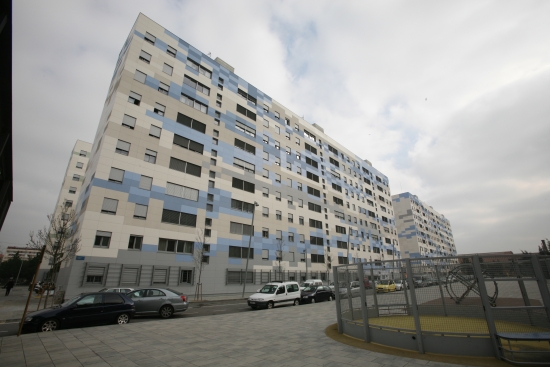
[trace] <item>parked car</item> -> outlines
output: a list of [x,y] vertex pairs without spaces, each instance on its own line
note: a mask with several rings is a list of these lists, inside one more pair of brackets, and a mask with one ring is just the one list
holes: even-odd
[[302,290],[310,286],[322,286],[323,284],[321,280],[315,279],[310,279],[308,280],[307,280],[301,284],[300,285],[300,290]]
[[301,292],[301,303],[314,303],[327,300],[331,301],[335,299],[334,291],[333,291],[327,286],[317,286],[313,285],[305,288]]
[[300,304],[300,290],[297,282],[284,282],[280,283],[268,283],[258,292],[250,296],[247,303],[252,309],[263,308],[271,309],[277,304],[291,303],[295,306]]
[[71,326],[81,326],[113,323],[124,324],[128,323],[135,313],[135,306],[133,301],[124,294],[95,292],[79,295],[60,305],[30,313],[26,316],[23,326],[23,330],[28,331],[52,331]]
[[425,277],[421,276],[414,276],[413,279],[413,283],[415,288],[419,288],[426,287],[427,285],[427,283]]
[[135,290],[127,294],[128,297],[133,300],[135,304],[136,316],[159,314],[161,318],[170,318],[175,313],[186,311],[188,308],[187,296],[182,293],[168,288],[147,288]]
[[[358,281],[353,281],[351,282],[350,283],[350,292],[352,297],[355,297],[359,296],[360,292],[360,286]],[[340,282],[339,285],[339,291],[340,297],[345,298],[349,297],[348,296],[348,287],[346,282]]]
[[386,293],[391,292],[395,292],[396,290],[396,285],[394,281],[392,280],[381,280],[376,287],[376,292],[378,293],[382,292]]
[[406,282],[407,281],[402,280],[395,280],[396,290],[397,291],[398,291],[409,288]]
[[108,292],[121,293],[126,294],[134,290],[134,288],[104,288],[99,291],[100,292]]

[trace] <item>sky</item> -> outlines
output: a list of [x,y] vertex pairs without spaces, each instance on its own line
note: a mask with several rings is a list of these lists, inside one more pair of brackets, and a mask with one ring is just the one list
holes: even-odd
[[37,1],[13,1],[13,98],[14,200],[0,234],[0,247],[26,245],[31,230],[35,231],[47,224],[46,216],[54,210],[72,148],[77,140],[93,141],[118,55],[140,11],[201,51],[222,59],[234,67],[235,73],[311,123],[321,125],[326,133],[389,177],[392,194],[410,191],[450,220],[458,253],[537,251],[541,239],[550,237],[550,20],[550,1],[345,1],[216,1],[212,0],[190,1],[158,0],[152,1]]

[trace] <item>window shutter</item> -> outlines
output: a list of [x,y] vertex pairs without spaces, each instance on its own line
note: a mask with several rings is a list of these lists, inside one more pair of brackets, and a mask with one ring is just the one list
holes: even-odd
[[128,115],[124,115],[122,122],[122,124],[130,127],[133,128],[135,127],[136,119],[137,118]]
[[145,218],[147,217],[147,213],[148,207],[147,205],[135,204],[134,216],[136,217]]
[[108,198],[104,198],[102,209],[102,211],[106,211],[116,213],[117,208],[118,204],[118,200]]
[[130,91],[129,96],[134,99],[140,101],[141,99],[141,95],[138,94],[134,92]]
[[190,117],[180,113],[178,113],[177,118],[177,122],[184,125],[184,126],[191,127],[191,124],[192,120]]
[[142,83],[145,83],[146,79],[146,74],[138,70],[135,71],[134,79]]
[[138,280],[138,278],[139,268],[128,268],[124,267],[121,278],[121,285],[133,285],[137,284]]
[[185,213],[180,213],[180,220],[179,224],[185,226],[187,226],[196,227],[196,215]]
[[124,170],[122,170],[112,167],[110,172],[109,179],[110,180],[118,182],[122,182],[123,180],[124,174]]
[[148,61],[149,63],[151,59],[151,55],[147,53],[142,50],[141,49],[140,55],[139,57],[144,59]]
[[139,186],[140,189],[151,190],[152,184],[152,178],[147,176],[143,176],[143,174],[140,179]]
[[170,159],[169,168],[172,169],[182,172],[186,172],[185,171],[186,162],[172,157]]
[[187,163],[186,169],[186,173],[197,177],[201,177],[201,168],[200,166],[189,163]]
[[119,140],[118,141],[116,147],[118,149],[128,152],[130,149],[131,144],[130,143]]
[[159,269],[155,268],[154,270],[153,277],[153,284],[166,284],[167,276],[167,269]]
[[183,195],[183,186],[178,185],[171,183],[168,182],[167,185],[166,190],[166,194],[169,195],[178,197],[182,197]]
[[163,209],[162,217],[161,221],[163,222],[175,224],[179,224],[179,212],[165,209]]
[[105,269],[104,267],[92,266],[88,266],[87,271],[88,272],[86,272],[88,276],[103,276],[104,274]]
[[160,137],[162,129],[156,126],[152,125],[151,125],[149,134],[156,137]]
[[262,209],[262,213],[266,215],[269,215],[269,208],[267,207],[263,207]]
[[203,154],[203,145],[194,141],[190,140],[189,143],[189,150],[191,150],[197,152],[201,154]]
[[181,198],[193,201],[198,201],[199,195],[199,190],[192,189],[187,187],[183,187],[182,194]]
[[230,222],[230,233],[235,234],[242,234],[242,224],[234,222]]

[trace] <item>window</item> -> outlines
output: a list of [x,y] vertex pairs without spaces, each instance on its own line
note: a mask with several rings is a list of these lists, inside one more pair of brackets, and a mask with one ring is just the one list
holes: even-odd
[[234,234],[245,235],[249,236],[253,234],[252,231],[252,226],[250,225],[234,222],[230,222],[230,233]]
[[349,262],[348,258],[346,257],[338,256],[338,264],[348,264]]
[[68,208],[72,207],[73,203],[73,201],[71,200],[66,200],[64,204],[66,208]]
[[147,149],[146,148],[144,159],[144,161],[151,163],[156,163],[156,160],[157,152]]
[[151,59],[151,55],[150,54],[145,52],[145,51],[142,50],[140,51],[139,60],[143,61],[148,64],[149,64]]
[[240,89],[238,89],[238,94],[249,101],[255,105],[257,104],[257,99],[248,94],[244,91]]
[[210,180],[208,182],[208,187],[210,188],[214,188],[215,186],[215,182]]
[[346,249],[348,248],[347,242],[341,241],[338,240],[337,243],[337,248]]
[[265,160],[269,160],[269,153],[265,151],[263,151],[263,159]]
[[278,210],[276,210],[276,220],[282,220],[282,212]]
[[309,202],[308,203],[308,209],[315,212],[321,213],[321,207],[320,205]]
[[96,234],[94,245],[94,247],[107,248],[109,248],[112,233],[111,232],[97,231]]
[[254,155],[255,155],[255,150],[256,150],[255,146],[252,145],[240,140],[236,138],[235,138],[234,142],[234,146],[245,151]]
[[135,204],[134,216],[132,217],[139,219],[146,219],[147,215],[148,206],[147,205]]
[[265,187],[263,187],[262,190],[262,195],[265,197],[269,197],[269,189]]
[[142,246],[143,238],[142,236],[130,235],[129,239],[128,248],[129,249],[137,250],[141,250]]
[[265,104],[264,103],[263,109],[265,113],[268,113],[269,111],[269,106]]
[[165,106],[158,103],[155,103],[154,112],[161,116],[164,116],[165,112]]
[[310,244],[313,245],[323,246],[323,238],[321,237],[314,236],[310,236]]
[[148,32],[147,31],[144,37],[145,41],[146,41],[154,45],[155,41],[156,41],[156,37],[152,35]]
[[288,170],[292,170],[292,166],[290,162],[287,162],[287,168]]
[[151,190],[152,184],[152,178],[147,176],[143,176],[143,174],[140,178],[139,187],[140,189]]
[[194,243],[190,241],[177,240],[173,239],[159,238],[158,251],[161,252],[168,252],[183,253],[192,254],[194,247]]
[[254,193],[255,189],[255,185],[252,183],[236,178],[232,178],[232,187],[245,191],[249,192]]
[[213,212],[213,204],[206,204],[206,211],[209,212]]
[[76,187],[72,187],[72,185],[69,189],[69,193],[71,194],[75,194],[77,189]]
[[276,111],[274,111],[274,116],[276,119],[280,119],[280,113]]
[[315,254],[311,254],[311,262],[314,263],[324,263],[324,255]]
[[269,260],[269,250],[265,249],[263,249],[262,252],[262,260]]
[[163,72],[171,76],[173,72],[173,67],[165,63],[164,62],[163,68]]
[[305,147],[307,151],[309,151],[314,154],[317,154],[317,149],[306,143],[305,142]]
[[285,136],[287,140],[290,140],[290,133],[289,132],[285,132]]
[[170,86],[162,82],[159,82],[159,86],[158,91],[162,93],[163,94],[168,95]]
[[134,129],[136,121],[136,118],[125,114],[122,121],[122,126],[127,127],[131,129]]
[[318,168],[318,162],[317,162],[313,160],[308,157],[306,157],[306,164],[311,165],[313,167]]
[[299,234],[299,239],[300,243],[305,243],[305,236],[303,234]]
[[129,95],[128,102],[138,106],[140,105],[141,98],[142,96],[134,92],[130,91]]
[[280,166],[280,164],[281,162],[279,157],[275,157],[275,164],[279,166]]
[[183,125],[191,128],[204,134],[206,129],[206,125],[190,117],[180,113],[178,113],[176,122],[177,122]]
[[309,226],[314,228],[321,229],[322,229],[322,223],[323,222],[312,219],[309,219]]
[[298,207],[302,208],[303,206],[303,200],[302,199],[298,199]]
[[269,121],[266,119],[264,119],[263,126],[269,128]]
[[198,63],[189,58],[187,60],[187,66],[205,76],[210,79],[212,74],[211,75],[211,71],[210,71]]
[[191,188],[168,182],[167,181],[166,192],[165,190],[166,195],[174,196],[177,197],[192,201],[198,201],[199,197],[199,190]]
[[280,144],[279,142],[275,140],[274,142],[275,144],[275,148],[278,150],[280,150]]
[[302,191],[302,185],[299,181],[297,184],[297,189],[300,191]]
[[214,195],[209,193],[208,195],[207,193],[207,201],[212,202],[214,201]]
[[288,235],[288,241],[290,242],[294,242],[294,233],[289,232]]
[[76,174],[74,174],[72,180],[75,181],[79,181],[80,179],[80,175]]
[[262,227],[262,237],[265,238],[269,238],[269,229],[264,227],[263,229]]
[[281,183],[281,178],[280,174],[275,174],[275,181],[279,183]]
[[345,234],[346,234],[346,228],[341,226],[338,226],[337,224],[336,229],[336,233]]
[[131,144],[127,142],[120,140],[118,140],[117,143],[116,147],[115,152],[122,155],[128,156]]
[[329,159],[330,163],[336,166],[337,167],[339,167],[339,162],[331,157]]
[[281,201],[281,193],[279,192],[275,192],[275,196],[277,201]]
[[181,147],[200,154],[203,154],[203,150],[204,148],[203,144],[194,141],[179,135],[175,134],[174,133],[173,143]]
[[309,180],[310,179],[316,182],[319,182],[319,176],[316,175],[308,171],[306,172],[306,176]]
[[208,111],[208,106],[204,104],[182,93],[180,97],[180,101],[185,104],[189,106],[206,114]]
[[109,179],[107,180],[118,183],[122,183],[123,181],[124,174],[124,170],[119,169],[112,167],[110,172]]
[[177,159],[173,157],[170,158],[169,168],[198,177],[201,177],[201,167],[197,165],[192,164],[182,160]]
[[269,178],[269,171],[267,169],[263,169],[263,177],[265,178]]
[[320,197],[320,191],[309,186],[308,187],[307,191],[308,193],[308,194],[318,197]]
[[205,218],[205,226],[212,226],[212,218]]
[[166,50],[167,54],[168,54],[173,57],[176,57],[177,51],[176,49],[168,45],[167,46],[167,52]]
[[[209,88],[193,79],[186,75],[184,77],[184,84],[185,84],[198,91],[208,96],[210,95],[210,88]],[[218,94],[219,98],[216,99],[221,100],[221,95]]]
[[238,158],[234,158],[234,162],[233,165],[238,168],[243,169],[243,170],[248,172],[255,173],[255,165],[245,161]]
[[328,145],[328,147],[329,151],[333,153],[338,156],[339,152],[339,151],[330,145]]
[[249,259],[253,259],[254,257],[253,249],[252,248],[249,254],[248,252],[248,248],[246,247],[229,246],[229,255],[227,255],[231,258],[242,258],[246,259],[248,257]]
[[304,225],[304,217],[300,216],[299,219],[299,223],[300,225]]
[[239,121],[236,121],[235,124],[235,128],[240,131],[241,131],[250,136],[255,137],[256,135],[256,131],[254,128],[250,127],[243,123]]
[[288,204],[292,205],[293,203],[293,197],[290,195],[288,195],[287,198]]
[[300,140],[297,136],[295,139],[295,143],[298,145],[300,145]]
[[341,219],[345,219],[345,217],[344,213],[338,211],[334,211],[334,213],[335,217]]
[[335,197],[333,197],[333,201],[335,204],[343,206],[343,200],[339,198]]
[[288,221],[289,223],[293,223],[293,214],[289,213],[288,216]]
[[291,155],[291,148],[287,146],[286,149],[286,153],[287,155]]
[[276,230],[276,238],[277,240],[281,240],[282,238],[282,231],[280,230]]
[[256,114],[242,106],[238,104],[237,105],[237,112],[238,112],[249,118],[254,121],[256,121]]
[[341,186],[334,183],[332,183],[332,188],[337,191],[340,192],[342,192],[342,188]]
[[175,224],[183,226],[196,227],[196,215],[187,213],[174,211],[166,209],[163,209],[162,215],[161,222],[166,223]]
[[269,208],[267,207],[262,207],[262,216],[265,217],[269,217]]
[[182,270],[181,273],[181,277],[180,282],[183,283],[192,283],[193,279],[192,270]]
[[233,199],[231,199],[231,207],[232,209],[250,213],[253,213],[254,209],[254,205],[253,203],[249,203]]
[[146,74],[138,70],[136,70],[134,76],[134,80],[135,80],[141,83],[145,83],[146,79]]

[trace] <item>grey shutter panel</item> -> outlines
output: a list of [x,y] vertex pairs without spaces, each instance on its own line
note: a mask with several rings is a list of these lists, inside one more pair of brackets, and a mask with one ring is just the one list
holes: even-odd
[[172,157],[170,159],[169,168],[172,169],[185,173],[185,170],[186,162]]
[[182,187],[183,189],[182,196],[180,196],[184,199],[194,201],[198,201],[199,193],[199,191],[197,190],[186,187]]
[[156,126],[152,125],[151,125],[149,134],[156,137],[160,137],[162,129]]
[[143,176],[143,174],[140,179],[139,187],[140,189],[151,190],[152,184],[152,178],[147,176]]
[[96,234],[96,236],[107,237],[109,237],[110,238],[112,233],[110,232],[101,231],[97,231]]
[[148,207],[147,205],[135,204],[134,216],[144,218],[146,218],[147,214]]
[[156,40],[156,37],[152,35],[148,32],[146,32],[145,38],[153,42],[154,44]]
[[242,225],[243,227],[242,234],[245,235],[249,236],[252,235],[252,227],[253,226],[244,224]]
[[137,284],[138,276],[139,272],[139,268],[128,268],[124,267],[123,270],[121,278],[121,285],[133,285]]
[[153,275],[153,284],[166,284],[167,276],[167,269],[156,269],[155,267]]
[[187,226],[196,227],[196,215],[185,213],[180,213],[180,225]]
[[140,57],[150,62],[151,58],[151,55],[147,53],[142,50],[141,49],[140,56]]
[[118,200],[108,198],[104,198],[103,204],[102,207],[102,211],[106,211],[116,213],[118,204]]
[[263,207],[262,209],[262,213],[268,215],[269,215],[269,208],[267,207]]
[[162,217],[161,221],[164,222],[175,224],[179,224],[179,215],[180,213],[175,211],[164,209],[163,210]]
[[116,148],[119,149],[123,150],[128,152],[130,149],[131,144],[120,140],[118,140],[117,143]]
[[123,180],[124,174],[124,170],[122,170],[112,167],[110,172],[109,179],[110,180],[120,182],[124,181]]
[[186,138],[176,134],[174,134],[174,136],[173,143],[187,149],[189,149],[189,139]]
[[169,75],[172,75],[172,72],[173,68],[169,65],[165,63],[163,66],[163,72],[164,72]]
[[201,177],[201,168],[200,166],[189,163],[187,163],[185,172],[188,174],[198,177]]
[[138,94],[134,92],[130,91],[129,96],[135,99],[136,100],[140,101],[141,99],[141,95]]
[[242,234],[242,224],[234,222],[230,222],[230,233],[235,234]]
[[125,125],[129,126],[133,128],[135,127],[136,119],[136,118],[125,114],[122,121],[122,124]]
[[146,74],[138,70],[135,71],[134,79],[142,83],[145,83],[146,79]]
[[201,154],[203,154],[203,145],[194,141],[190,140],[189,141],[189,150],[191,150],[197,152]]
[[92,266],[88,266],[86,274],[90,276],[102,276],[104,275],[105,267]]
[[178,197],[182,197],[183,195],[183,186],[178,185],[168,182],[167,181],[166,194],[169,195]]

